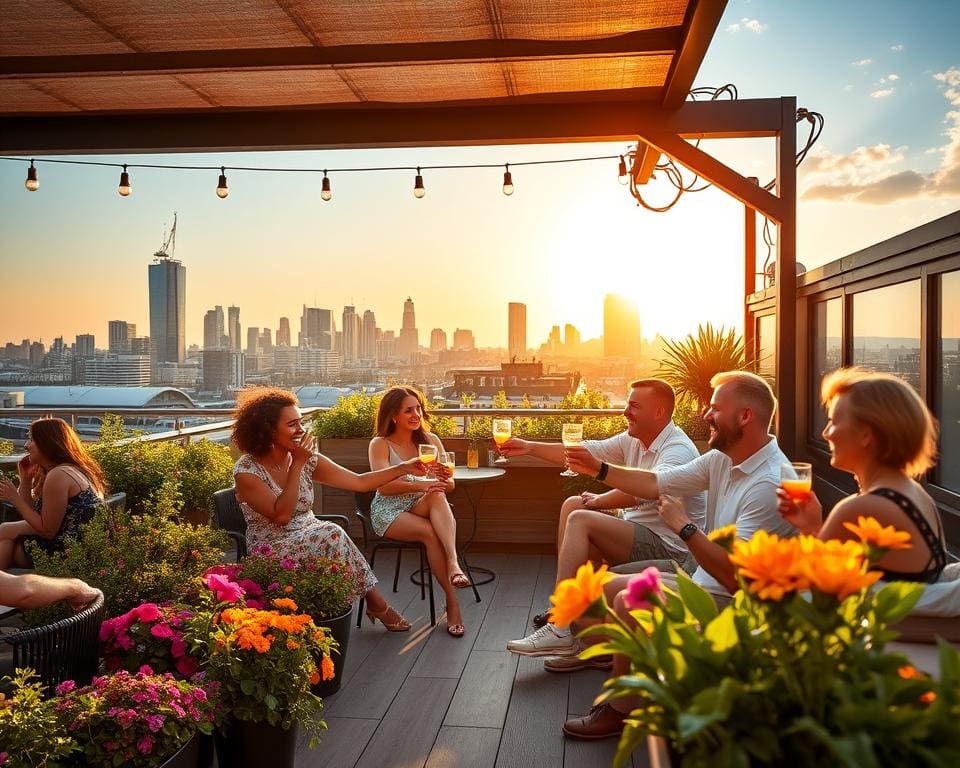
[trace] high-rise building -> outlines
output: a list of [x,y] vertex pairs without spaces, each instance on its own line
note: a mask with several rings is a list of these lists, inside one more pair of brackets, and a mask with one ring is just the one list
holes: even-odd
[[227,334],[229,338],[229,349],[239,352],[241,348],[240,308],[236,306],[230,306],[228,309],[228,323]]
[[289,318],[285,317],[281,317],[279,323],[279,328],[276,337],[276,346],[281,347],[291,347],[291,335]]
[[93,334],[80,334],[76,336],[75,345],[75,356],[78,358],[92,358],[95,354],[95,338]]
[[146,337],[134,337],[130,343],[130,352],[134,355],[144,355],[151,356],[151,343],[150,338],[145,336]]
[[301,327],[298,346],[331,351],[335,349],[336,329],[334,318],[331,310],[326,309],[307,307],[304,304],[301,319]]
[[129,354],[131,351],[131,342],[136,336],[136,325],[125,321],[116,320],[108,322],[108,351],[115,354]]
[[[215,308],[207,311],[204,317],[204,349],[218,349],[223,347],[224,333],[224,316],[222,306],[216,306]],[[229,335],[227,338],[229,343]]]
[[453,339],[453,349],[463,351],[471,351],[475,349],[475,340],[473,332],[467,329],[461,329],[457,328],[454,332]]
[[204,350],[202,355],[203,365],[203,389],[211,392],[215,391],[224,392],[237,389],[243,386],[245,382],[245,355],[241,352],[235,352],[229,349],[221,349],[219,350]]
[[186,270],[179,260],[160,255],[153,264],[148,265],[150,329],[152,363],[156,366],[163,362],[184,363],[185,356]]
[[398,356],[398,340],[393,331],[385,331],[380,334],[377,340],[377,360],[382,362],[395,360]]
[[255,327],[249,327],[247,335],[247,344],[245,352],[249,355],[255,355],[259,352],[260,334],[260,329]]
[[569,323],[564,326],[564,339],[563,348],[565,353],[569,355],[575,355],[580,351],[581,337],[580,333],[576,327]]
[[272,352],[273,348],[272,335],[271,329],[267,328],[263,328],[259,338],[259,349],[263,352]]
[[77,379],[84,385],[97,386],[141,387],[151,385],[151,368],[149,355],[118,355],[109,353],[101,356],[82,360],[81,372]]
[[440,328],[434,328],[431,332],[430,348],[431,352],[439,352],[447,350],[447,339],[446,332]]
[[526,304],[511,301],[508,305],[508,355],[511,361],[518,361],[526,357],[527,346],[526,325]]
[[412,298],[408,297],[404,304],[402,324],[399,337],[398,352],[399,356],[405,360],[409,360],[415,357],[419,350],[419,344],[418,333],[416,325],[414,305]]
[[332,351],[306,347],[302,347],[298,350],[297,369],[298,375],[312,377],[316,381],[320,383],[332,382],[340,375],[342,360],[340,353]]
[[553,325],[547,343],[547,351],[553,354],[559,354],[562,350],[562,343],[560,327],[559,325]]
[[363,360],[374,361],[377,359],[377,330],[375,315],[372,310],[365,310],[363,314],[361,336],[360,355]]
[[360,356],[361,326],[361,321],[353,305],[345,305],[342,314],[342,345],[341,349],[345,363],[352,363],[358,361]]
[[614,294],[607,294],[604,299],[604,357],[624,357],[632,359],[639,359],[641,355],[641,343],[639,314],[636,306],[633,302],[620,295]]

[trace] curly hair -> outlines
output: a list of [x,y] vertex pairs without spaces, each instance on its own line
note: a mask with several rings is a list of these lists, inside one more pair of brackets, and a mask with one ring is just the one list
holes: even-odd
[[241,452],[254,456],[262,456],[270,450],[275,430],[281,413],[284,408],[299,405],[296,397],[288,391],[269,387],[249,387],[240,391],[237,396],[237,408],[234,414],[235,421],[232,432],[232,440]]

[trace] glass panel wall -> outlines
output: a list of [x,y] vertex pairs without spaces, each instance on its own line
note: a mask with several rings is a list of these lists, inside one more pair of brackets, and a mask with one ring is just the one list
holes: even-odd
[[920,280],[913,280],[907,282],[858,293],[853,296],[853,363],[873,370],[889,372],[901,377],[919,391],[920,355]]
[[757,353],[757,374],[765,378],[775,389],[776,385],[775,377],[776,323],[775,313],[756,318],[755,342]]
[[937,346],[939,354],[938,369],[935,373],[937,416],[940,422],[940,447],[938,484],[954,492],[960,492],[960,272],[950,272],[941,277],[940,296],[939,342]]
[[815,303],[812,308],[811,349],[811,373],[809,397],[810,419],[810,437],[815,440],[822,441],[821,434],[826,424],[826,415],[820,403],[820,387],[823,377],[828,373],[840,367],[842,358],[842,301],[840,297]]

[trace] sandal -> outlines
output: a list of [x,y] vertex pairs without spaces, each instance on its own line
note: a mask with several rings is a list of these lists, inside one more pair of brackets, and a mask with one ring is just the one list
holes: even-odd
[[[462,638],[465,633],[465,626],[461,623],[451,624],[447,622],[447,633],[451,636],[457,638]],[[446,615],[446,608],[444,608],[444,612]]]
[[365,611],[367,617],[373,625],[378,619],[389,632],[405,632],[410,630],[412,625],[408,622],[396,611],[391,606],[387,605],[382,611],[378,612],[371,611],[369,608]]
[[471,580],[462,571],[452,574],[450,577],[450,585],[459,589],[470,587],[472,584]]

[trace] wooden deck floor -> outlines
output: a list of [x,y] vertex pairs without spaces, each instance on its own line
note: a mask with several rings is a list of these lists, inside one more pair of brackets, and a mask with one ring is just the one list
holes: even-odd
[[[443,619],[430,631],[428,602],[420,600],[419,589],[408,581],[414,566],[413,552],[405,554],[398,594],[390,594],[394,554],[384,553],[376,568],[384,592],[414,625],[410,633],[390,633],[365,621],[362,629],[353,628],[341,692],[327,699],[324,715],[329,727],[320,745],[312,751],[302,744],[296,764],[302,768],[535,768],[539,766],[586,768],[610,766],[617,741],[579,742],[563,738],[561,723],[569,715],[587,712],[605,674],[594,670],[565,674],[544,672],[541,659],[515,656],[504,649],[507,641],[528,634],[530,617],[549,604],[555,572],[555,558],[535,555],[474,554],[470,564],[494,569],[497,579],[480,588],[481,602],[476,604],[471,590],[460,590],[467,634],[460,640],[447,636]],[[634,754],[634,767],[648,766],[646,754]],[[442,611],[443,595],[438,592],[438,611]]]

